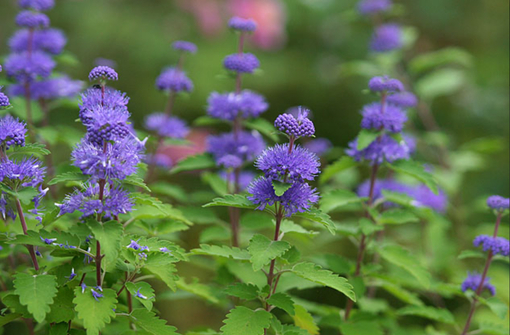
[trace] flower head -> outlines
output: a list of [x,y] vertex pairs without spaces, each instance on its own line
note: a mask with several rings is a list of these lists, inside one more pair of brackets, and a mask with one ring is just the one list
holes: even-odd
[[137,292],[136,292],[135,296],[141,299],[147,300],[148,298],[142,294],[140,292],[141,288],[138,288]]
[[402,47],[403,40],[402,31],[399,25],[391,23],[387,23],[377,27],[372,37],[371,44],[370,46],[373,51],[378,52],[387,52],[393,50],[398,49]]
[[418,103],[418,99],[417,98],[413,93],[407,92],[400,92],[388,96],[386,100],[388,102],[387,103],[404,108],[409,108],[416,107]]
[[15,21],[18,26],[29,28],[47,28],[50,24],[49,18],[45,14],[26,10],[20,12],[16,17]]
[[186,41],[176,41],[172,43],[172,48],[175,50],[182,51],[194,54],[195,53],[197,52],[197,47],[194,43]]
[[358,2],[358,11],[363,15],[370,15],[389,10],[391,8],[392,4],[391,0],[362,0]]
[[5,62],[6,71],[8,76],[16,78],[16,80],[23,83],[32,81],[39,77],[45,78],[49,76],[56,64],[55,63],[50,56],[40,51],[33,51],[30,56],[28,52],[16,53],[9,55]]
[[181,70],[174,67],[170,67],[163,70],[156,80],[156,87],[160,90],[164,91],[183,92],[191,92],[194,88],[193,82],[188,78],[185,72]]
[[68,277],[69,281],[73,280],[77,275],[75,272],[74,268],[73,267],[70,275],[66,277],[67,279]]
[[315,138],[317,139],[312,139],[306,142],[303,146],[308,150],[319,156],[321,156],[327,153],[332,147],[332,143],[326,138]]
[[9,149],[11,145],[24,146],[25,144],[25,136],[27,131],[26,124],[22,122],[18,119],[14,119],[11,115],[5,115],[4,117],[0,117],[0,147],[5,146],[6,149]]
[[140,249],[141,247],[138,243],[138,241],[132,240],[131,240],[129,245],[126,246],[126,248],[136,250],[136,251]]
[[132,134],[128,124],[128,120],[130,115],[126,108],[122,107],[112,107],[105,105],[97,105],[81,113],[82,120],[87,129],[87,139],[92,143],[102,146],[104,142],[111,141],[118,141]]
[[260,65],[260,63],[256,56],[250,53],[237,53],[230,55],[226,56],[223,63],[224,67],[228,70],[239,73],[253,73]]
[[228,25],[228,27],[235,30],[247,32],[251,32],[255,31],[257,27],[257,23],[252,19],[247,19],[239,17],[233,17],[229,20]]
[[0,109],[10,106],[10,101],[9,99],[4,93],[0,92]]
[[253,194],[247,198],[258,206],[257,210],[264,210],[266,206],[273,206],[278,200],[285,209],[285,215],[288,217],[298,212],[304,212],[310,209],[313,204],[318,202],[319,198],[317,190],[306,183],[296,182],[288,189],[285,192],[282,196],[277,196],[276,194],[271,180],[264,177],[260,177],[252,182],[248,188],[248,192]]
[[238,94],[234,92],[222,94],[214,92],[208,97],[208,106],[207,111],[209,115],[215,118],[233,121],[239,116],[246,118],[253,118],[257,117],[268,109],[268,104],[263,96],[249,90],[244,90]]
[[255,164],[257,168],[265,173],[267,179],[283,181],[285,177],[292,181],[296,181],[313,180],[319,172],[320,163],[318,157],[313,153],[300,146],[295,146],[292,151],[289,152],[289,144],[277,145],[264,150],[257,160]]
[[215,136],[210,136],[207,141],[208,148],[208,152],[212,153],[218,164],[222,158],[228,155],[232,155],[238,157],[242,162],[252,161],[261,153],[265,146],[265,144],[262,138],[258,132],[249,132],[245,131],[238,134],[230,133],[226,133]]
[[27,9],[31,9],[37,11],[45,11],[49,10],[53,8],[55,4],[54,0],[19,0],[18,5],[22,8]]
[[37,30],[32,32],[33,35],[30,39],[30,33],[28,29],[23,29],[18,31],[9,39],[9,46],[12,51],[20,53],[28,50],[29,43],[31,43],[32,50],[43,51],[52,54],[60,54],[67,42],[67,40],[63,32],[57,29],[51,29]]
[[107,66],[97,66],[91,70],[88,77],[90,81],[99,80],[109,80],[114,81],[118,80],[118,76],[117,72],[113,69]]
[[411,154],[415,148],[415,143],[413,139],[409,137],[404,137],[404,140],[398,142],[386,133],[374,141],[368,146],[361,150],[357,150],[357,139],[349,143],[349,148],[345,151],[347,155],[351,156],[357,161],[362,161],[364,160],[369,161],[373,164],[377,163],[380,164],[386,161],[390,163],[402,159],[409,159]]
[[80,109],[80,113],[79,113],[81,121],[86,125],[93,122],[91,113],[100,106],[106,106],[122,114],[129,114],[127,107],[129,100],[125,93],[107,87],[103,96],[101,89],[91,88],[85,91],[81,96],[83,102],[79,105]]
[[404,86],[399,80],[391,78],[387,76],[378,76],[371,78],[368,85],[370,90],[376,92],[385,92],[392,93],[404,91]]
[[185,121],[177,117],[173,116],[169,116],[164,113],[153,113],[148,116],[145,121],[145,127],[149,130],[156,132],[157,134],[163,137],[176,138],[184,138],[188,135],[189,131]]
[[[482,276],[479,274],[475,272],[471,273],[468,273],[467,277],[464,281],[461,286],[462,291],[465,292],[468,290],[471,290],[476,292],[482,280]],[[490,278],[485,278],[483,285],[483,289],[487,289],[493,296],[495,295],[496,291],[495,287],[491,284],[490,283]]]
[[2,192],[0,192],[0,211],[1,217],[3,220],[7,220],[7,218],[11,218],[13,220],[17,219],[16,218],[16,214],[14,210],[10,204],[9,203],[7,197],[7,195]]
[[495,237],[487,235],[479,235],[474,239],[473,244],[476,247],[482,246],[484,251],[491,251],[495,255],[499,254],[503,256],[510,256],[510,242],[508,239],[501,237]]
[[0,160],[0,181],[8,185],[11,185],[16,188],[20,185],[23,187],[36,187],[43,182],[46,170],[40,161],[32,157],[28,158],[24,158],[18,161],[12,161],[8,159]]
[[52,245],[57,239],[56,238],[52,238],[48,239],[49,238],[43,238],[41,235],[40,238],[44,243],[48,245]]
[[95,300],[98,301],[99,301],[99,298],[102,298],[104,295],[103,294],[98,292],[93,289],[91,289],[91,293]]
[[315,131],[314,125],[312,121],[308,118],[308,110],[300,108],[297,118],[294,115],[285,113],[278,116],[275,121],[274,126],[280,131],[285,133],[289,136],[302,137],[310,137],[314,135]]
[[[61,98],[72,98],[77,96],[83,88],[83,82],[78,80],[73,80],[66,76],[54,77],[30,83],[29,88],[32,100],[40,100],[38,99],[51,100]],[[14,96],[24,96],[26,93],[26,89],[25,85],[17,84],[19,85],[11,85],[9,93]]]
[[407,116],[399,107],[392,105],[385,105],[384,107],[379,103],[372,103],[364,106],[362,113],[363,117],[361,124],[361,127],[365,129],[384,130],[394,133],[402,132],[404,124],[407,120]]
[[492,209],[499,211],[508,210],[510,206],[510,199],[495,195],[494,196],[490,196],[487,200],[487,206]]

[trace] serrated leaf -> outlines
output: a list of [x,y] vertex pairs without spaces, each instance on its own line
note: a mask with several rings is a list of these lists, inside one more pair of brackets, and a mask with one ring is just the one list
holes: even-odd
[[60,174],[56,176],[51,180],[48,183],[48,185],[54,185],[59,183],[68,182],[75,182],[73,181],[83,182],[87,180],[87,177],[82,173],[77,171],[75,172],[68,172]]
[[384,227],[374,224],[371,220],[364,218],[363,218],[359,220],[359,226],[362,233],[367,236],[372,234],[375,232],[379,231],[384,230]]
[[195,249],[191,250],[192,253],[201,255],[205,255],[216,256],[235,259],[240,260],[250,260],[250,254],[248,251],[240,249],[236,247],[221,246],[213,245],[201,244],[199,249]]
[[273,188],[275,192],[275,195],[280,197],[281,196],[291,187],[292,187],[292,184],[290,183],[285,183],[275,180],[272,181]]
[[147,191],[147,192],[151,192],[151,190],[145,183],[143,179],[135,175],[129,175],[129,176],[122,180],[122,184],[126,184],[135,186],[143,189]]
[[409,253],[409,251],[397,245],[388,245],[381,247],[378,251],[382,258],[391,263],[406,270],[416,278],[420,284],[426,288],[430,287],[430,272],[423,268],[415,257]]
[[181,222],[187,225],[192,225],[194,224],[184,216],[181,211],[173,207],[169,204],[164,204],[158,199],[146,194],[135,192],[136,193],[131,193],[131,197],[135,200],[136,206],[136,210],[131,213],[132,218],[136,220],[137,219],[157,218],[166,219],[170,219]]
[[10,313],[2,316],[0,316],[0,327],[2,327],[7,324],[18,319],[22,317],[22,314],[14,313]]
[[319,182],[322,184],[329,180],[337,174],[345,170],[353,167],[357,165],[357,163],[352,157],[348,156],[343,156],[343,157],[331,164],[326,166],[322,172],[319,177]]
[[172,291],[176,291],[177,287],[176,282],[178,279],[177,275],[175,274],[177,270],[176,269],[171,258],[167,257],[167,255],[159,253],[150,253],[147,258],[144,268],[145,269],[156,276],[164,282]]
[[199,283],[198,279],[194,278],[189,284],[183,278],[179,278],[177,282],[177,287],[180,289],[188,292],[198,296],[214,304],[218,304],[219,300],[216,297],[212,291],[213,289],[211,286]]
[[104,296],[96,301],[92,294],[90,286],[89,288],[88,286],[82,294],[82,288],[79,286],[74,289],[75,295],[73,302],[76,306],[75,309],[78,314],[78,318],[82,320],[88,335],[98,335],[105,326],[111,322],[111,319],[115,317],[115,310],[117,302],[116,292],[111,289],[103,289],[102,295]]
[[50,312],[50,306],[53,302],[57,291],[57,284],[55,276],[47,275],[30,275],[23,273],[17,273],[14,280],[15,294],[19,295],[19,300],[22,305],[27,306],[28,311],[33,315],[35,320],[40,323],[44,321],[46,314]]
[[403,224],[411,222],[416,222],[420,219],[412,212],[408,210],[400,209],[391,209],[384,212],[377,218],[377,222],[381,224]]
[[271,305],[281,309],[288,313],[289,315],[293,316],[295,315],[295,311],[294,302],[290,296],[284,293],[275,293],[266,301]]
[[315,231],[308,230],[290,220],[282,220],[280,228],[280,231],[285,234],[290,233],[295,233],[309,235],[314,235],[319,233]]
[[227,184],[226,180],[222,178],[216,173],[209,172],[201,173],[201,177],[204,182],[207,183],[216,194],[222,196],[226,195],[228,193]]
[[374,321],[369,321],[361,320],[356,322],[348,323],[344,323],[339,326],[341,330],[343,335],[383,335],[384,333],[382,329],[378,324],[378,323]]
[[391,191],[387,190],[382,190],[381,192],[383,196],[385,201],[389,202],[403,206],[410,207],[415,207],[411,204],[414,200],[413,198],[405,194]]
[[356,193],[346,190],[338,189],[331,192],[322,195],[320,202],[320,208],[323,212],[328,213],[340,207],[345,206],[351,204],[361,203],[369,198],[363,197],[359,197]]
[[427,53],[421,54],[413,58],[409,65],[411,71],[415,73],[419,73],[430,70],[436,67],[450,64],[454,64],[461,65],[467,67],[471,67],[473,64],[473,56],[468,52],[460,48],[454,47],[449,47]]
[[75,317],[73,300],[74,296],[73,291],[69,287],[65,286],[60,288],[55,298],[54,299],[54,303],[50,306],[51,310],[46,317],[46,321],[49,323],[54,323],[67,322]]
[[465,70],[449,68],[441,68],[430,72],[420,78],[415,85],[415,91],[420,98],[426,100],[431,100],[441,96],[446,96],[457,92],[468,82]]
[[[140,302],[148,311],[152,310],[153,306],[153,302],[155,301],[155,297],[154,290],[149,283],[143,282],[138,282],[134,283],[129,281],[126,285],[126,289],[131,293],[132,297]],[[143,298],[136,295],[139,293],[147,298]]]
[[70,324],[62,322],[64,323],[57,323],[52,325],[49,332],[49,335],[68,335],[68,329],[69,325]]
[[239,194],[235,194],[231,195],[230,194],[220,198],[216,198],[211,202],[202,206],[205,207],[231,207],[249,209],[254,209],[258,206],[254,204],[244,196]]
[[211,155],[207,153],[203,153],[205,154],[200,154],[192,156],[187,157],[178,162],[172,169],[169,173],[173,174],[185,171],[203,170],[204,169],[214,168],[216,165],[215,161]]
[[262,269],[265,265],[269,264],[272,260],[284,254],[291,246],[288,242],[284,241],[273,241],[262,235],[258,234],[253,236],[248,247],[248,250],[251,256],[250,261],[251,259],[253,270],[258,271]]
[[11,158],[12,158],[19,155],[30,156],[39,156],[37,157],[48,155],[50,154],[50,152],[46,147],[44,144],[28,143],[26,143],[24,147],[17,146],[13,146],[7,151],[7,155]]
[[399,173],[405,174],[410,176],[420,181],[426,185],[433,193],[438,194],[438,188],[437,183],[434,177],[430,173],[425,170],[424,164],[412,161],[404,160],[400,160],[391,164],[387,164],[388,167]]
[[295,314],[292,316],[294,321],[295,325],[302,329],[306,330],[310,335],[319,335],[319,329],[314,320],[311,314],[303,307],[299,305],[295,305]]
[[317,209],[310,209],[309,211],[301,213],[297,213],[292,216],[295,217],[301,217],[320,224],[327,228],[330,233],[334,235],[336,231],[335,225],[333,221],[331,219],[329,215]]
[[18,296],[14,294],[6,294],[2,299],[2,303],[6,306],[7,306],[10,311],[17,314],[21,314],[22,316],[26,318],[30,318],[31,316],[27,308],[27,307],[22,305],[19,300],[19,296]]
[[35,197],[39,195],[40,192],[36,189],[31,187],[26,187],[16,192],[15,197],[19,199],[22,204],[28,205],[32,202]]
[[444,309],[435,308],[430,306],[407,306],[398,310],[397,315],[409,315],[418,316],[433,320],[444,323],[455,324],[455,320],[452,314],[448,310]]
[[353,286],[349,283],[347,279],[339,276],[330,271],[322,269],[321,267],[315,264],[307,262],[309,263],[300,263],[294,266],[291,270],[292,272],[300,277],[318,284],[332,288],[347,296],[350,300],[356,301],[356,297],[353,290]]
[[248,128],[255,130],[259,132],[270,139],[274,142],[278,142],[279,138],[272,123],[262,118],[255,118],[257,119],[247,120],[249,121],[244,121],[244,125]]
[[101,253],[105,256],[102,262],[102,267],[105,269],[111,269],[115,266],[120,249],[123,231],[122,225],[116,221],[109,221],[102,224],[94,220],[88,220],[87,225],[91,230],[96,240],[100,242],[101,248]]
[[244,300],[253,300],[258,298],[259,293],[259,289],[256,285],[243,283],[235,283],[235,284],[228,287],[224,290],[226,294],[237,297]]
[[493,312],[495,314],[501,319],[505,319],[508,314],[509,308],[507,304],[499,299],[495,297],[491,297],[487,299],[480,299],[480,301],[488,306]]
[[230,311],[226,320],[223,321],[225,325],[220,329],[224,335],[260,335],[264,333],[264,329],[269,328],[272,316],[269,312],[262,310],[254,311],[245,307],[239,306]]
[[165,320],[158,318],[155,313],[148,311],[145,309],[136,309],[132,311],[131,316],[132,321],[137,327],[145,332],[144,334],[157,335],[177,335],[176,328],[172,326],[167,325]]
[[381,134],[380,132],[375,132],[371,130],[363,129],[359,132],[357,139],[357,150],[360,151],[366,148],[367,147],[378,138]]
[[[43,247],[50,248],[59,248],[59,244],[76,246],[80,245],[80,240],[78,237],[67,232],[49,232],[45,230],[41,230],[37,232],[32,230],[28,230],[26,235],[22,234],[16,235],[15,239],[10,241],[10,243],[20,245],[18,244],[23,244]],[[41,237],[45,239],[55,239],[52,244],[46,244],[41,238]]]

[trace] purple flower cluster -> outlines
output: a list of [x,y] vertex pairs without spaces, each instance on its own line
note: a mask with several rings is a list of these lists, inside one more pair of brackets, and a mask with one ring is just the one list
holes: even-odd
[[388,103],[402,108],[409,108],[416,107],[418,103],[418,99],[417,98],[413,93],[407,92],[400,92],[388,96],[386,100]]
[[[32,82],[27,86],[33,100],[38,100],[42,99],[46,100],[50,100],[62,98],[72,98],[77,96],[83,87],[83,82],[78,80],[71,80],[68,76],[64,75],[60,77],[48,78],[40,81]],[[14,96],[25,96],[27,88],[23,85],[17,84],[9,87],[9,93]]]
[[42,162],[32,157],[31,157],[29,158],[24,158],[18,161],[14,161],[7,159],[0,160],[0,181],[9,186],[14,190],[18,190],[19,186],[24,187],[37,187],[42,183],[45,176],[46,168],[42,166]]
[[173,41],[172,48],[175,50],[186,52],[193,54],[197,52],[198,48],[197,47],[194,43],[186,41],[175,41],[174,43]]
[[403,140],[399,142],[390,136],[386,134],[381,136],[364,149],[360,150],[357,149],[357,139],[349,143],[349,147],[346,151],[347,155],[351,156],[357,161],[369,161],[373,164],[381,164],[385,161],[391,163],[398,160],[404,159],[408,160],[415,149],[415,139],[405,135]]
[[372,103],[364,106],[362,113],[363,117],[361,124],[361,127],[365,129],[384,130],[393,133],[400,133],[403,129],[404,123],[408,120],[407,116],[399,107],[390,104],[384,105],[380,103]]
[[402,48],[403,42],[403,35],[401,27],[397,24],[392,23],[388,23],[377,27],[373,34],[370,46],[374,52],[386,52]]
[[[0,92],[0,109],[3,109],[9,106],[10,106],[10,101],[8,97],[2,92]],[[2,88],[0,85],[0,89]]]
[[[467,277],[464,281],[461,286],[462,291],[465,292],[468,290],[471,290],[476,292],[482,280],[482,276],[475,272],[473,273],[468,273]],[[483,289],[485,289],[489,291],[493,297],[496,293],[496,290],[494,286],[490,283],[490,278],[485,278],[484,282],[483,283]]]
[[233,133],[225,133],[209,137],[207,141],[208,152],[212,153],[218,165],[229,168],[242,166],[246,162],[253,161],[263,150],[265,148],[265,144],[261,136],[258,132],[249,132],[245,131],[237,134]]
[[494,196],[490,196],[487,200],[487,206],[492,209],[497,211],[501,211],[508,210],[510,207],[510,199],[495,195]]
[[[385,190],[405,194],[413,199],[412,204],[417,207],[427,207],[441,213],[446,210],[448,200],[446,194],[441,190],[436,194],[431,191],[427,186],[423,185],[412,186],[390,179],[376,181],[374,185],[373,198],[374,201],[382,198],[383,196],[382,191]],[[361,197],[368,197],[370,189],[370,181],[366,181],[360,185],[357,190],[357,194]],[[389,207],[396,206],[396,204],[389,202],[385,202],[385,206]]]
[[391,78],[387,76],[378,76],[371,78],[368,84],[369,89],[374,92],[381,92],[394,93],[404,91],[404,86],[399,80]]
[[228,27],[235,30],[243,32],[252,32],[256,30],[257,28],[257,23],[252,19],[247,19],[239,17],[232,17],[229,21],[228,23]]
[[255,118],[259,116],[269,108],[268,104],[263,96],[249,90],[244,90],[239,93],[234,92],[222,94],[214,92],[209,96],[207,111],[211,117],[232,121],[238,117],[247,118]]
[[392,5],[392,1],[390,0],[361,0],[358,4],[358,10],[360,14],[365,15],[372,15],[377,13],[382,12],[388,11],[391,7]]
[[310,137],[314,135],[315,131],[314,124],[308,117],[309,110],[300,107],[297,117],[291,114],[286,113],[279,115],[276,119],[274,123],[275,128],[291,137],[299,138],[300,137]]
[[55,1],[53,0],[19,0],[19,3],[18,3],[21,8],[27,9],[31,9],[37,11],[46,11],[51,9],[54,7]]
[[145,128],[155,132],[162,137],[175,138],[181,139],[186,137],[189,133],[189,129],[185,121],[177,117],[173,116],[169,116],[164,113],[153,113],[148,116],[145,121]]
[[193,83],[187,76],[185,72],[177,68],[173,67],[170,67],[163,70],[156,80],[156,86],[159,90],[163,91],[182,92],[191,92],[194,87]]
[[113,69],[107,66],[97,66],[91,70],[88,77],[90,82],[91,81],[97,80],[102,81],[107,80],[114,81],[118,80],[118,76],[117,72]]
[[[38,30],[31,32],[27,29],[18,30],[9,40],[9,46],[13,52],[22,52],[28,50],[30,42],[32,50],[37,51],[41,51],[56,55],[61,53],[67,42],[67,40],[63,32],[57,29],[52,29]],[[34,36],[30,37],[31,33]]]
[[497,255],[508,256],[510,255],[510,242],[508,239],[501,237],[495,237],[487,235],[479,235],[474,239],[473,244],[476,247],[482,246],[483,251],[491,251],[493,255]]
[[9,149],[11,145],[24,146],[25,144],[25,136],[27,131],[26,128],[26,124],[22,122],[18,119],[14,119],[11,115],[7,115],[3,117],[0,117],[0,148]]
[[15,21],[18,26],[32,29],[39,28],[47,28],[50,24],[49,18],[45,14],[27,10],[19,13],[16,17]]
[[230,55],[225,57],[223,64],[226,69],[238,73],[247,73],[252,74],[260,65],[260,63],[256,56],[250,53],[238,53]]
[[22,51],[24,52],[10,54],[5,61],[5,64],[7,75],[14,78],[22,84],[29,83],[41,78],[48,78],[56,65],[51,56],[41,51],[32,51],[34,52]]

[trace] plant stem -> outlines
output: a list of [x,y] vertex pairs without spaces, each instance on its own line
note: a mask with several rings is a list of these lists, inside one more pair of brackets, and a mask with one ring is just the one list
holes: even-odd
[[[267,283],[270,288],[269,293],[266,300],[269,299],[276,290],[276,287],[278,283],[280,276],[278,276],[276,282],[274,272],[275,269],[276,259],[273,259],[270,264],[270,268],[269,272],[267,276]],[[276,217],[275,215],[276,221],[275,233],[273,239],[275,242],[279,240],[280,230],[281,223],[283,218],[283,209],[284,209],[281,203],[277,209]],[[265,308],[268,312],[271,306],[267,302]]]
[[[28,235],[28,229],[27,227],[25,218],[21,204],[18,198],[15,198],[15,200],[17,211],[19,216],[23,231],[25,235]],[[33,263],[34,268],[37,272],[39,269],[39,267],[34,248],[32,245],[26,245]]]
[[[486,280],[488,272],[490,266],[494,255],[493,254],[492,250],[488,252],[488,253],[481,279],[481,280],[475,292],[475,296],[473,299],[466,323],[462,333],[462,335],[466,335],[470,327],[471,322],[477,307],[478,299],[483,289],[485,280]],[[497,235],[501,221],[503,213],[499,212],[497,216],[493,237],[497,237]]]

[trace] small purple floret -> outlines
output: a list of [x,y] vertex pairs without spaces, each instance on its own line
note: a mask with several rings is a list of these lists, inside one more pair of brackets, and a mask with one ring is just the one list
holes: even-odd
[[248,32],[252,32],[256,30],[257,28],[257,23],[252,19],[247,19],[239,17],[233,17],[229,20],[228,25],[228,27],[235,30]]
[[196,53],[198,48],[197,47],[194,43],[186,41],[176,41],[172,43],[172,48],[175,50],[183,51],[185,52],[192,53],[192,54]]
[[370,48],[375,52],[386,52],[401,48],[403,43],[403,34],[401,29],[399,25],[391,23],[387,23],[377,27],[372,37]]
[[375,92],[385,92],[392,93],[404,91],[404,86],[399,80],[391,78],[387,76],[378,76],[371,78],[368,85],[369,89]]
[[[476,292],[481,283],[482,277],[481,275],[475,272],[471,273],[469,272],[467,277],[464,281],[461,286],[462,291],[465,292],[468,290],[471,290]],[[483,289],[487,289],[493,296],[496,294],[496,290],[494,286],[490,283],[490,278],[485,278],[483,285]]]
[[508,210],[510,206],[510,199],[495,195],[494,196],[490,196],[487,200],[487,206],[492,209],[499,211],[501,211]]
[[97,66],[91,70],[88,77],[90,81],[99,80],[109,80],[114,81],[118,80],[118,76],[117,72],[113,69],[107,66]]
[[226,69],[234,72],[241,73],[253,73],[260,65],[260,63],[256,56],[250,53],[241,53],[243,54],[236,53],[225,57],[223,64]]
[[15,20],[17,25],[23,27],[35,29],[33,28],[47,28],[50,24],[49,18],[45,14],[26,10],[21,12],[17,15]]

